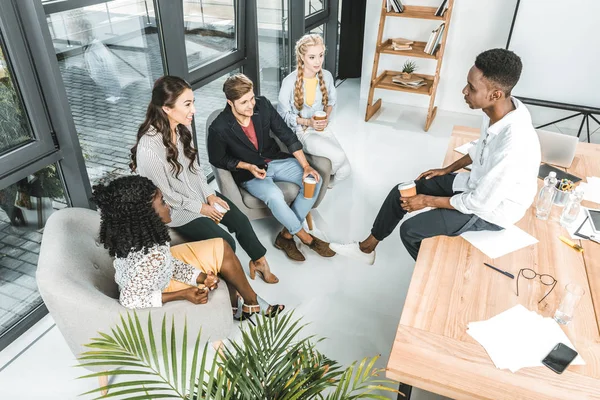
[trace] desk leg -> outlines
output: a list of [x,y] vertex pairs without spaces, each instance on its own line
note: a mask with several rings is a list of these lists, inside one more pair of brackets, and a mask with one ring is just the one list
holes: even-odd
[[411,396],[412,388],[412,386],[402,383],[400,383],[399,388],[399,392],[397,399],[400,400],[410,400]]

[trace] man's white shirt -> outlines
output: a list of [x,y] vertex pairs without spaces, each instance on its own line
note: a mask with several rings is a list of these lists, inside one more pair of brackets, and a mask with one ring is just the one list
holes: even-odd
[[531,205],[537,193],[537,177],[541,159],[541,152],[538,136],[532,124],[530,113],[521,101],[512,97],[515,108],[492,126],[486,114],[482,122],[481,136],[476,146],[471,147],[469,154],[473,162],[470,172],[458,173],[453,183],[453,190],[460,193],[451,197],[450,202],[453,207],[464,214],[474,214],[487,221],[503,227],[507,227],[519,221]]

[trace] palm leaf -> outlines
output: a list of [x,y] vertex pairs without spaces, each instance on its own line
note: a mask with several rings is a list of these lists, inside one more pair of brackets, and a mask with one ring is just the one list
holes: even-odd
[[398,392],[385,385],[391,382],[378,376],[381,370],[373,369],[378,357],[364,359],[344,369],[336,362],[317,351],[317,344],[324,340],[310,336],[303,337],[302,332],[306,325],[293,316],[293,312],[271,318],[260,316],[256,319],[257,327],[242,328],[241,337],[238,341],[229,341],[221,346],[221,352],[209,357],[208,342],[201,349],[201,332],[195,339],[191,360],[187,356],[188,333],[186,320],[183,329],[183,341],[178,345],[174,317],[168,331],[164,314],[160,326],[160,338],[156,338],[150,315],[144,331],[137,314],[120,317],[120,323],[108,333],[100,333],[85,346],[90,350],[83,353],[79,359],[82,367],[106,367],[107,371],[88,374],[80,378],[95,378],[99,376],[116,376],[124,381],[93,390],[83,394],[97,396],[103,389],[115,391],[102,398],[137,399],[174,398],[193,400],[265,399],[280,400],[319,400],[385,399],[377,391]]

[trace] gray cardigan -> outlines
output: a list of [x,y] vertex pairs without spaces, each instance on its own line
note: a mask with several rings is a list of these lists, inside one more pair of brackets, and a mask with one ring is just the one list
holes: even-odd
[[[304,103],[301,113],[295,106],[294,97],[294,92],[297,75],[296,69],[283,80],[278,99],[277,110],[286,123],[290,128],[295,129],[298,125],[296,119],[300,114],[300,118],[311,118],[315,111],[323,111],[324,107],[322,103],[322,94],[319,86],[316,90],[314,104],[310,106]],[[333,77],[329,71],[323,69],[323,76],[328,94],[328,106],[335,106],[337,99],[337,95]]]
[[175,227],[184,225],[199,217],[204,217],[200,212],[203,203],[207,203],[207,197],[216,193],[208,185],[206,178],[198,162],[194,161],[195,172],[189,171],[189,161],[183,153],[183,145],[179,140],[179,134],[177,143],[178,153],[177,161],[184,167],[177,178],[166,158],[166,148],[163,143],[161,134],[153,127],[139,140],[137,151],[137,172],[142,176],[149,178],[162,192],[166,203],[171,207],[172,222],[168,226]]

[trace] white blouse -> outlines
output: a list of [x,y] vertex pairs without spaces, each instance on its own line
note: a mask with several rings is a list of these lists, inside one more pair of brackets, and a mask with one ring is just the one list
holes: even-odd
[[192,266],[177,259],[171,255],[169,242],[162,245],[156,244],[145,253],[144,249],[137,251],[132,251],[124,258],[116,257],[113,264],[115,269],[115,280],[119,287],[120,295],[119,301],[125,307],[134,309],[138,308],[157,307],[162,307],[162,291],[168,286],[171,279],[193,286],[197,285],[196,280],[201,271]]
[[183,167],[179,176],[176,178],[166,157],[166,148],[163,143],[162,135],[152,126],[145,135],[139,141],[137,151],[137,171],[141,176],[149,178],[161,191],[167,204],[172,208],[172,220],[168,225],[172,227],[182,226],[200,217],[206,217],[200,213],[203,203],[207,203],[207,198],[216,192],[209,186],[203,171],[197,160],[193,161],[197,172],[189,171],[189,159],[185,158],[183,145],[178,136],[177,144],[178,154],[177,160]]

